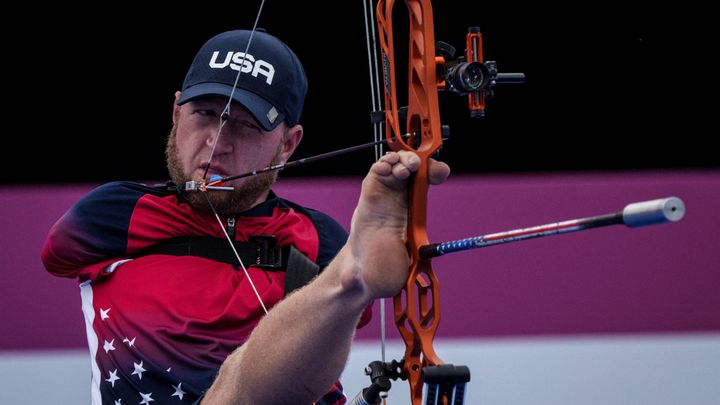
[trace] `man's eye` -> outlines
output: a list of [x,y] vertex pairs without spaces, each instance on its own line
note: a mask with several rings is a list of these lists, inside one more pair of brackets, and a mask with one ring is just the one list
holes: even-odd
[[200,109],[196,111],[197,114],[204,117],[216,117],[218,116],[216,111],[211,109]]
[[250,121],[245,120],[241,120],[243,121],[240,121],[240,125],[242,125],[242,126],[255,131],[260,131],[260,129],[257,125]]
[[228,124],[233,128],[232,130],[240,133],[247,134],[258,133],[262,132],[261,128],[254,122],[250,120],[246,119],[237,119],[231,120]]

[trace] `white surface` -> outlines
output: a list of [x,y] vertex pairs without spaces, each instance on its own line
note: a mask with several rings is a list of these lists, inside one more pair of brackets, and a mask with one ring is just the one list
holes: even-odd
[[[720,334],[687,335],[683,334],[598,337],[450,340],[436,342],[437,353],[447,362],[468,365],[473,373],[465,404],[496,405],[632,405],[720,405]],[[64,405],[90,404],[90,364],[87,350],[75,351],[23,352],[0,352],[0,404]],[[362,371],[368,363],[379,358],[379,345],[372,342],[356,342],[343,381],[349,399],[370,382]],[[407,383],[395,382],[387,405],[409,405]],[[399,342],[392,342],[388,349],[388,356],[400,358],[402,350]]]
[[[710,405],[720,405],[720,334],[704,335],[653,335],[643,336],[511,339],[439,341],[435,344],[437,354],[448,363],[468,365],[471,371],[471,379],[464,404],[473,405]],[[363,386],[369,385],[369,378],[363,375],[364,368],[370,361],[380,359],[379,345],[363,343],[355,346],[343,379],[348,397],[352,399]],[[408,383],[400,381],[393,384],[387,405],[410,405]],[[388,350],[388,355],[399,360],[403,349],[399,344],[393,344]]]

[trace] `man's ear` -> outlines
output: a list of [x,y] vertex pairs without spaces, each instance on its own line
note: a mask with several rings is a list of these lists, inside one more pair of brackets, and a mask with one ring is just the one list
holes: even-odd
[[303,127],[298,124],[287,129],[287,132],[284,137],[285,138],[284,143],[282,147],[282,152],[281,157],[283,163],[287,162],[298,146],[302,139],[303,135]]
[[173,124],[177,124],[177,120],[180,112],[181,106],[177,104],[177,103],[181,96],[181,92],[176,90],[175,95],[175,99],[173,105],[173,109],[172,120]]

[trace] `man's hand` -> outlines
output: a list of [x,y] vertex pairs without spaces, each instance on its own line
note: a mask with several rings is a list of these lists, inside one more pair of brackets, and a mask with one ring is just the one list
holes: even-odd
[[[343,274],[343,286],[352,289],[361,289],[369,301],[381,297],[388,297],[397,294],[405,284],[408,275],[409,259],[405,245],[405,235],[407,219],[408,199],[407,189],[409,177],[420,168],[420,159],[415,153],[405,151],[387,153],[373,165],[363,182],[360,199],[353,216],[347,248],[349,248],[355,264]],[[431,185],[444,182],[450,173],[449,167],[444,163],[430,160],[429,177]]]

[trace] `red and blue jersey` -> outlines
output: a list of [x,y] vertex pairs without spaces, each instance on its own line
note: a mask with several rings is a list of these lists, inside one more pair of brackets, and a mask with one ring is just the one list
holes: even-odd
[[[42,250],[42,260],[48,271],[57,276],[77,278],[81,281],[82,306],[92,360],[92,404],[167,403],[194,403],[212,383],[223,360],[245,341],[265,313],[245,273],[236,266],[202,257],[155,254],[143,255],[143,251],[161,242],[178,237],[195,236],[225,237],[222,229],[214,215],[193,209],[178,194],[136,183],[114,182],[98,187],[85,196],[52,227]],[[237,241],[247,241],[251,235],[274,235],[280,246],[292,245],[322,268],[328,264],[346,241],[347,233],[339,224],[323,213],[294,204],[271,193],[265,202],[234,218],[234,236]],[[283,298],[285,273],[248,266],[249,276],[266,306],[271,307]],[[340,384],[336,384],[317,404],[343,404],[346,400]],[[361,323],[366,323],[370,314],[367,310]]]

